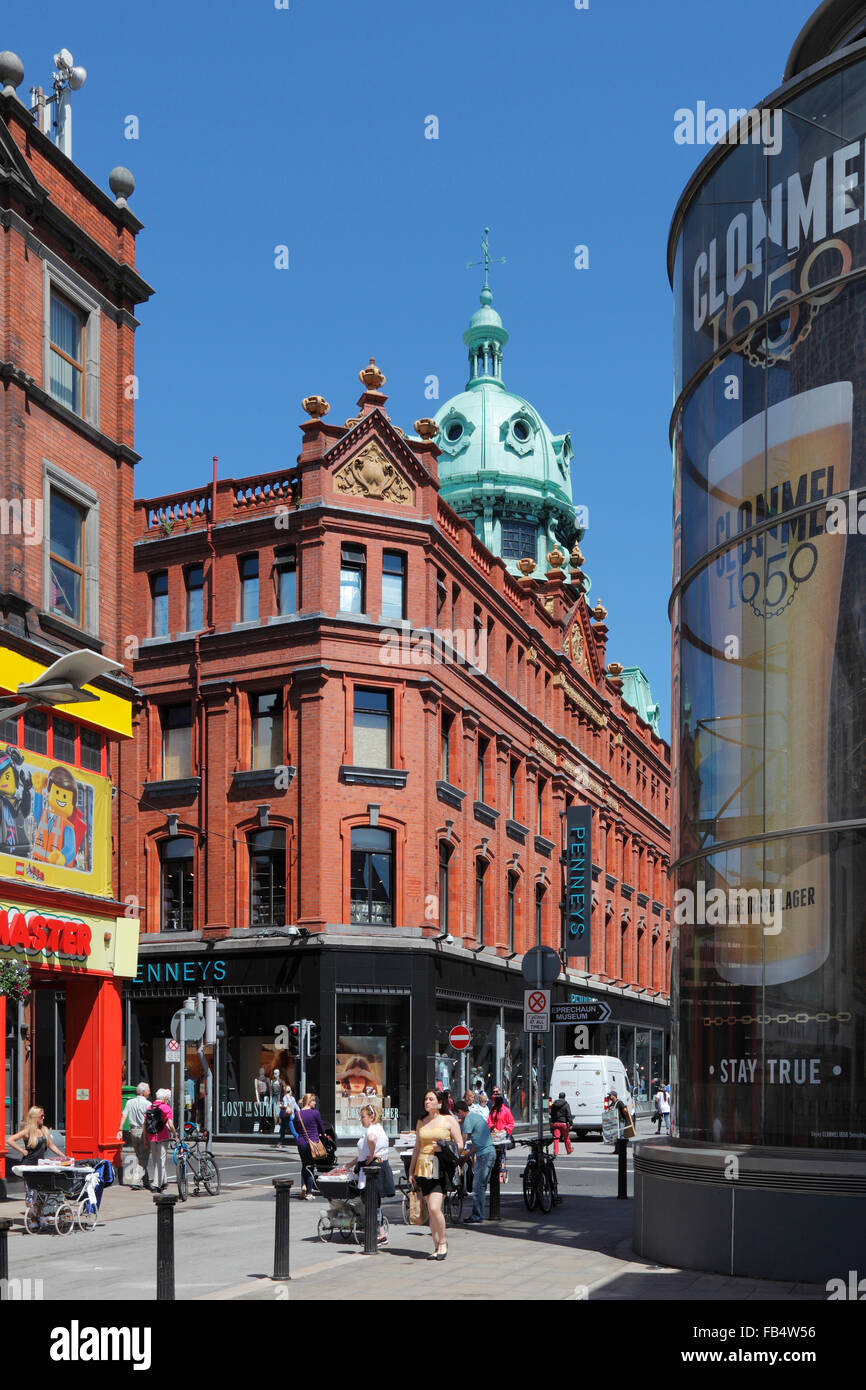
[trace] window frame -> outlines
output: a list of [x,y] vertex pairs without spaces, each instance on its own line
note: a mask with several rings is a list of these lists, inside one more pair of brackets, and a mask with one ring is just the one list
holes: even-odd
[[[157,853],[159,868],[159,932],[175,932],[194,931],[196,919],[196,839],[190,835],[166,836],[157,843]],[[180,925],[173,927],[166,925],[166,874],[165,847],[179,841],[187,842],[192,848],[191,854],[175,856],[175,862],[181,865],[189,863],[192,867],[189,872],[191,901],[189,926],[184,924],[184,905],[183,898],[184,878],[181,879],[180,906]]]
[[475,863],[475,940],[480,945],[487,945],[485,937],[486,917],[486,879],[488,867],[488,861],[480,856],[476,856]]
[[[287,546],[275,551],[273,568],[276,612],[280,616],[289,616],[298,612],[300,607],[299,576],[299,559],[297,546]],[[283,608],[282,597],[282,577],[284,573],[292,573],[294,577],[294,607],[290,609]]]
[[[199,561],[184,567],[185,617],[185,632],[200,632],[204,630],[205,624],[205,589],[206,579],[204,561]],[[201,594],[201,624],[195,627],[191,622],[190,602],[193,594]],[[189,581],[194,571],[201,571],[201,583],[193,587]]]
[[[48,378],[48,389],[52,399],[64,406],[74,414],[86,420],[87,382],[86,342],[88,315],[84,312],[60,290],[52,287],[50,291],[48,330],[49,354],[57,356],[79,374],[77,380],[73,376],[73,384],[77,385],[78,399],[78,407],[68,404],[53,392],[51,388],[51,373]],[[78,325],[78,342],[80,358],[73,358],[53,340],[51,329],[51,309],[55,300],[69,311],[74,317]]]
[[[96,296],[91,286],[62,262],[47,248],[43,246],[41,253],[43,260],[43,388],[52,402],[75,419],[81,419],[99,429],[101,309],[108,302]],[[51,391],[51,367],[52,353],[57,350],[65,359],[66,355],[52,345],[50,320],[52,295],[67,303],[80,318],[82,337],[82,355],[81,410],[75,411]]]
[[[393,689],[373,686],[366,686],[357,682],[352,688],[352,766],[394,768],[395,735],[395,702]],[[357,758],[356,746],[357,730],[356,720],[359,713],[382,716],[382,711],[373,705],[359,708],[359,698],[366,695],[384,696],[386,707],[385,717],[387,721],[387,761],[382,764],[358,763]]]
[[[284,765],[285,744],[284,737],[284,698],[282,688],[276,689],[249,691],[250,742],[250,769],[262,771]],[[261,764],[256,760],[257,748],[257,723],[269,717],[278,731],[279,745],[279,756],[276,762]],[[270,715],[257,709],[258,701],[273,696],[276,700],[275,711]],[[271,751],[273,757],[273,732],[271,738]]]
[[[248,901],[249,927],[284,926],[288,919],[289,894],[288,871],[288,837],[284,826],[275,825],[266,829],[259,827],[247,831],[246,840],[248,859],[248,876],[249,882]],[[256,858],[267,859],[270,867],[270,882],[268,890],[270,901],[270,917],[264,918],[254,916],[254,862]],[[279,890],[275,887],[274,864],[282,856],[282,918],[274,917],[274,902]],[[282,849],[276,848],[268,850],[254,848],[253,840],[265,834],[282,835]]]
[[[244,623],[254,623],[259,620],[261,611],[260,576],[260,558],[258,550],[238,555],[239,602],[239,622]],[[252,617],[247,615],[247,600],[249,591],[246,586],[255,583],[255,612]],[[251,561],[255,562],[255,576],[244,575],[244,567]]]
[[[151,637],[162,637],[170,635],[169,607],[169,573],[167,569],[149,572],[149,581],[151,604]],[[165,599],[165,615],[164,630],[159,630],[157,623],[157,599]],[[165,592],[157,595],[156,588],[157,582],[163,580],[165,584]]]
[[[408,562],[406,552],[390,549],[384,549],[382,553],[381,594],[381,607],[380,616],[382,621],[388,622],[397,621],[402,622],[406,617],[407,580],[408,570]],[[399,613],[389,612],[386,607],[385,596],[386,576],[393,579],[399,575],[400,589]],[[386,562],[389,558],[393,560],[399,561],[399,571],[386,569]]]
[[[397,843],[395,831],[389,827],[363,824],[351,827],[349,841],[349,918],[352,925],[387,927],[392,928],[397,926],[397,887],[396,883]],[[368,883],[366,899],[368,914],[365,918],[356,917],[355,902],[360,900],[353,897],[354,859],[355,854],[370,857],[376,855],[387,856],[389,865],[388,882],[388,919],[373,917],[373,877],[365,872]],[[376,831],[388,837],[388,848],[354,847],[355,835],[367,831]]]
[[[100,511],[98,494],[79,480],[43,457],[42,491],[43,495],[43,513],[47,521],[42,547],[43,568],[42,581],[42,613],[47,621],[61,623],[98,637],[100,620],[99,590],[100,570]],[[81,614],[79,623],[54,611],[51,601],[51,505],[52,492],[57,494],[83,511]]]
[[87,510],[77,500],[68,496],[59,488],[51,489],[50,507],[56,499],[74,508],[79,515],[78,528],[78,548],[80,555],[80,564],[76,564],[55,553],[52,547],[52,513],[49,509],[48,544],[49,575],[53,576],[54,564],[78,576],[78,612],[76,616],[58,612],[54,607],[49,586],[49,611],[50,616],[83,628],[85,601],[85,580],[87,560],[86,529]]
[[[341,543],[339,576],[338,613],[348,613],[367,614],[367,552],[365,546],[347,542]],[[344,608],[342,603],[344,583],[344,575],[358,575],[359,607]],[[349,587],[348,582],[345,587]]]
[[[159,705],[160,733],[160,781],[183,781],[196,775],[195,770],[195,749],[194,740],[195,716],[192,701]],[[189,724],[175,726],[189,729],[189,768],[179,777],[166,775],[166,734],[169,728],[168,722],[176,711],[185,710],[189,713]]]
[[439,839],[438,879],[439,917],[439,931],[444,934],[449,932],[450,898],[450,863],[455,848],[448,841]]

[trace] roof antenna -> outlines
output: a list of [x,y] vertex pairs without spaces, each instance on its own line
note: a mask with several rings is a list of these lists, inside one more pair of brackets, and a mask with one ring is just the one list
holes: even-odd
[[[36,113],[35,117],[39,129],[44,133],[53,135],[54,142],[63,153],[70,157],[72,152],[72,119],[70,99],[72,91],[79,91],[86,81],[87,73],[83,66],[75,65],[72,54],[64,47],[53,58],[55,69],[52,80],[53,95],[46,98],[42,87],[30,88],[30,94],[34,99],[30,109]],[[48,109],[53,104],[55,109],[49,132]]]

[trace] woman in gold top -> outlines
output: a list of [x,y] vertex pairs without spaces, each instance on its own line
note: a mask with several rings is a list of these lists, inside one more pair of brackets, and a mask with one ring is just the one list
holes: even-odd
[[425,1117],[416,1124],[416,1140],[409,1171],[409,1179],[426,1197],[429,1215],[429,1223],[435,1249],[428,1258],[432,1260],[444,1260],[447,1254],[443,1209],[445,1182],[441,1176],[438,1156],[440,1143],[452,1139],[461,1153],[464,1146],[462,1132],[456,1119],[448,1112],[444,1114],[440,1108],[440,1099],[436,1091],[428,1090],[424,1097]]

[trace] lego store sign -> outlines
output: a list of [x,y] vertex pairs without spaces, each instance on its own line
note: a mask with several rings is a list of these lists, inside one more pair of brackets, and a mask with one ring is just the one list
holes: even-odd
[[83,892],[96,896],[111,896],[110,853],[111,784],[104,776],[60,763],[14,745],[0,743],[0,879],[10,879],[35,885]]
[[0,958],[19,958],[34,968],[81,970],[86,973],[134,978],[137,969],[139,921],[132,918],[99,918],[91,916],[66,916],[0,902]]

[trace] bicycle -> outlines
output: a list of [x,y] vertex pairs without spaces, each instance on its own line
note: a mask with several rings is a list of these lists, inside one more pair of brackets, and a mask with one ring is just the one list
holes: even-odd
[[[462,1161],[451,1185],[445,1195],[443,1203],[443,1212],[447,1223],[453,1225],[461,1223],[464,1202],[468,1194],[467,1177],[467,1161]],[[409,1211],[409,1197],[411,1186],[407,1176],[397,1183],[397,1191],[402,1194],[401,1211],[404,1224],[408,1226],[410,1222]]]
[[551,1137],[541,1140],[542,1151],[539,1155],[539,1142],[538,1138],[519,1141],[531,1150],[523,1174],[523,1196],[527,1210],[533,1211],[537,1205],[544,1214],[549,1213],[553,1206],[560,1201],[555,1163],[551,1155],[545,1150],[554,1141]]
[[194,1195],[199,1195],[200,1185],[204,1186],[209,1195],[215,1196],[219,1194],[221,1187],[221,1180],[217,1164],[210,1153],[200,1151],[200,1145],[206,1144],[209,1134],[205,1131],[198,1131],[185,1127],[185,1139],[176,1141],[173,1151],[173,1157],[177,1170],[177,1186],[180,1199],[186,1202],[188,1194],[188,1172],[192,1173],[194,1184]]

